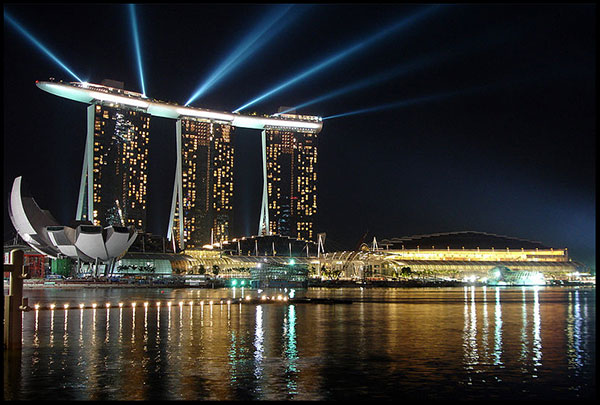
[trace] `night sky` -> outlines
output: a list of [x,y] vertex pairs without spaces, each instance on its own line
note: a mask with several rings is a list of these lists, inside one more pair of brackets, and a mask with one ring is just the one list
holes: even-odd
[[[369,240],[439,232],[479,231],[539,241],[554,248],[569,248],[571,257],[595,268],[596,5],[413,5],[294,5],[255,42],[251,54],[190,105],[229,112],[318,65],[323,67],[241,111],[274,114],[280,106],[292,107],[335,92],[336,96],[298,108],[298,113],[326,117],[319,139],[317,232],[327,232],[328,248],[353,248],[367,231]],[[86,133],[86,105],[45,93],[34,85],[36,80],[77,80],[8,22],[7,15],[22,26],[82,80],[98,83],[107,78],[124,82],[126,90],[142,91],[128,5],[16,5],[4,4],[4,241],[14,234],[5,206],[13,179],[22,174],[38,204],[66,224],[74,220]],[[136,5],[145,93],[152,98],[185,104],[222,62],[288,6],[268,5]],[[175,167],[175,121],[152,117],[149,159],[148,232],[166,235]],[[257,233],[262,185],[259,131],[236,129],[234,237]],[[366,108],[364,113],[333,117]],[[353,91],[337,91],[354,85]]]

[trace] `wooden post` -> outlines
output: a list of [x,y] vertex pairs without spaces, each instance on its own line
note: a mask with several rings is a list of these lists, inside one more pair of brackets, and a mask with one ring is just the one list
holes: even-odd
[[4,349],[21,349],[22,343],[22,311],[26,311],[30,309],[28,306],[27,298],[23,298],[23,279],[28,278],[24,266],[24,254],[22,250],[13,250],[10,252],[11,264],[4,264],[4,270],[10,271],[10,278],[9,295],[6,296],[4,302]]

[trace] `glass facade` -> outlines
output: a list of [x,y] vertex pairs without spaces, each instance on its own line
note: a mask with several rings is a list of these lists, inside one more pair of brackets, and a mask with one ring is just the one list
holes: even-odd
[[141,230],[146,229],[146,205],[148,162],[148,150],[150,118],[149,114],[131,109],[125,109],[117,105],[96,103],[94,107],[93,152],[93,216],[92,221],[95,225],[110,226],[108,225],[125,226],[132,225]]
[[257,266],[250,271],[250,276],[254,285],[258,288],[281,287],[288,286],[305,287],[308,279],[308,274],[309,272],[306,266],[298,265],[282,265],[278,266],[271,264],[272,265]]
[[[189,118],[180,119],[181,131],[181,167],[183,203],[183,236],[186,248],[196,248],[212,242],[220,242],[228,239],[231,230],[233,218],[233,180],[234,155],[233,138],[234,128],[230,125]],[[177,204],[174,219],[174,229],[179,230],[179,204]],[[179,232],[175,231],[174,234],[178,245],[180,241]]]
[[272,128],[265,130],[266,136],[266,164],[269,219],[269,229],[271,234],[287,236],[305,240],[311,240],[316,236],[314,232],[314,222],[317,206],[317,133]]

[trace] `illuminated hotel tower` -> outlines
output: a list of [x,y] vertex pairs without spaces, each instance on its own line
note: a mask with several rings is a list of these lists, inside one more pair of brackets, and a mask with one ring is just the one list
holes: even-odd
[[291,114],[249,115],[182,106],[149,98],[141,94],[123,89],[123,82],[105,81],[100,84],[81,82],[36,81],[36,86],[49,93],[68,99],[88,104],[87,138],[76,219],[87,219],[103,225],[119,223],[145,229],[145,221],[149,122],[151,116],[176,120],[176,135],[177,159],[174,189],[167,238],[179,242],[180,248],[201,246],[212,241],[219,242],[228,239],[232,223],[233,172],[233,128],[238,127],[262,131],[263,179],[263,192],[259,228],[259,235],[280,234],[306,239],[314,238],[313,224],[316,206],[316,139],[323,126],[321,117]]
[[148,158],[148,141],[150,114],[132,107],[127,107],[109,102],[96,101],[87,108],[87,137],[77,210],[76,220],[90,220],[96,225],[106,226],[111,225],[123,226],[134,225],[137,229],[144,230],[146,226],[146,205]]
[[173,233],[180,248],[199,248],[206,244],[228,240],[232,225],[233,215],[233,169],[234,163],[233,128],[230,124],[185,117],[177,120],[176,129],[178,157],[172,204],[168,239]]
[[[275,234],[307,240],[312,240],[314,236],[314,222],[317,206],[316,198],[317,172],[317,130],[272,127],[264,130],[262,134],[263,150],[263,171],[265,176],[259,235]],[[294,114],[279,114],[283,118],[301,118]],[[315,117],[301,117],[306,120]]]

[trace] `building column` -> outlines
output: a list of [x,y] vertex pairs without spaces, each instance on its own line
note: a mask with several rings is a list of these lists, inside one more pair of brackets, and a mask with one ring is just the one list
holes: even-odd
[[263,236],[270,235],[269,222],[268,192],[267,181],[267,167],[266,144],[266,130],[263,130],[261,134],[262,136],[263,177],[263,192],[259,225],[258,235]]
[[178,205],[179,229],[179,233],[180,237],[179,246],[182,251],[185,247],[184,234],[184,211],[183,200],[182,177],[182,160],[181,119],[178,119],[176,123],[176,150],[177,156],[175,177],[169,225],[167,237],[169,239],[174,238],[174,221],[176,208]]
[[86,145],[84,151],[83,167],[82,169],[80,185],[75,219],[79,221],[83,219],[81,218],[88,214],[86,209],[86,215],[84,215],[83,209],[84,209],[85,196],[87,191],[86,185],[87,179],[87,153],[88,155],[87,146],[87,140]]
[[[87,132],[82,172],[76,216],[76,220],[87,220],[93,222],[93,191],[94,179],[93,175],[94,137],[95,110],[96,104],[93,104],[87,107]],[[87,198],[87,207],[83,206]]]

